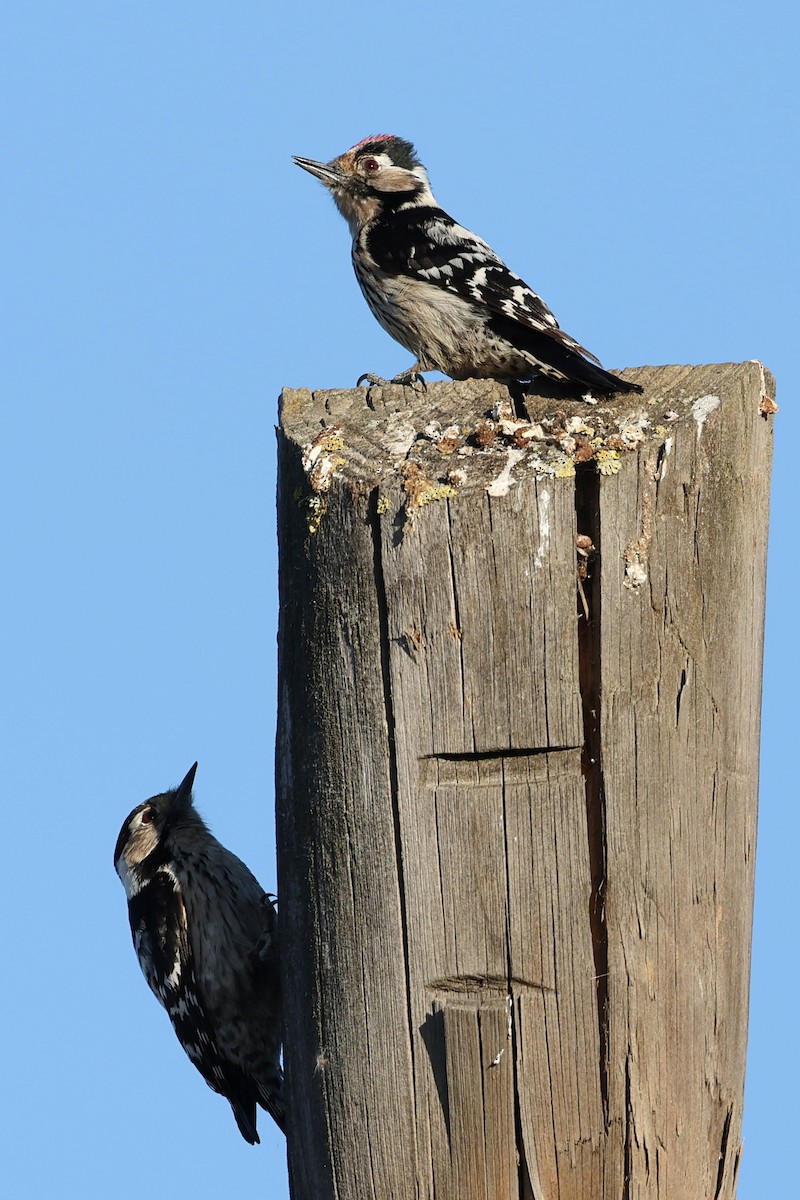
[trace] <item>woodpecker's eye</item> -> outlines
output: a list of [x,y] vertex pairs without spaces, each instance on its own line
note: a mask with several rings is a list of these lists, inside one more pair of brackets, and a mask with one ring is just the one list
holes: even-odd
[[363,166],[366,172],[370,174],[376,173],[379,169],[379,163],[373,158],[367,158],[363,160]]
[[152,808],[147,808],[142,811],[140,820],[142,824],[148,824],[153,822],[154,818],[154,813]]

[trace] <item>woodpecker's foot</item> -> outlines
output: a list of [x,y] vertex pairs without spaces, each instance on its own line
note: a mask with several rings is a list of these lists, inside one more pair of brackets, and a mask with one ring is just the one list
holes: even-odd
[[250,952],[250,956],[253,961],[263,963],[267,962],[273,957],[274,951],[274,939],[271,933],[265,931],[260,937],[257,943]]
[[416,364],[408,370],[394,377],[391,382],[397,384],[418,388],[423,392],[427,392],[427,382],[421,372],[420,365]]
[[274,957],[275,941],[274,932],[276,916],[276,897],[270,893],[264,893],[261,898],[260,906],[265,913],[265,922],[266,926],[249,955],[252,961],[264,963]]
[[357,381],[357,387],[365,382],[371,386],[384,386],[395,385],[419,387],[424,393],[427,389],[427,382],[416,365],[407,371],[401,373],[391,379],[387,379],[372,373],[362,374]]

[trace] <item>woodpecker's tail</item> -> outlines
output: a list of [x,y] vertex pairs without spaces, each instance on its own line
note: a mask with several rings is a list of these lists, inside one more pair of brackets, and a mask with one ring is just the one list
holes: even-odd
[[281,1131],[285,1134],[286,1130],[285,1123],[285,1111],[282,1092],[282,1078],[276,1080],[275,1084],[269,1087],[259,1086],[259,1093],[258,1102],[261,1106],[273,1119]]
[[243,1137],[250,1145],[261,1144],[256,1127],[256,1102],[253,1098],[244,1101],[240,1098],[234,1098],[229,1101],[238,1127]]
[[583,359],[579,368],[575,369],[572,375],[576,382],[581,383],[586,382],[588,388],[610,393],[636,393],[641,394],[644,390],[642,386],[632,381],[626,380],[617,375],[597,366]]
[[492,314],[491,327],[530,361],[532,372],[576,386],[584,390],[606,393],[640,393],[644,390],[639,384],[623,379],[607,371],[599,364],[584,356],[579,345],[560,332],[531,327],[504,315]]

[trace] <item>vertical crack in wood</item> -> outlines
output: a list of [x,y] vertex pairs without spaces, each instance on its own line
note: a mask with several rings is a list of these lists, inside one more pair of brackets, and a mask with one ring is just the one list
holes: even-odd
[[680,720],[681,704],[684,690],[687,683],[688,675],[689,659],[681,672],[676,699],[676,720],[675,718],[676,729],[679,724]]
[[576,599],[577,613],[579,672],[584,732],[582,767],[585,782],[588,847],[591,881],[589,912],[595,970],[596,998],[599,1042],[599,1080],[605,1124],[609,1121],[608,1086],[609,1025],[608,942],[605,905],[607,876],[606,802],[601,749],[601,611],[600,566],[602,552],[600,520],[600,477],[592,463],[580,464],[576,470],[575,493],[577,532],[589,536],[596,550],[596,555],[582,587],[590,616],[584,616],[580,595]]
[[623,1157],[623,1182],[622,1200],[630,1200],[630,1192],[633,1173],[632,1139],[633,1125],[631,1087],[631,1059],[629,1051],[626,1055],[625,1064],[625,1123]]
[[525,1152],[525,1145],[520,1133],[518,1136],[518,1174],[519,1200],[536,1200],[530,1173]]
[[507,803],[508,799],[507,792],[505,763],[501,760],[503,834],[505,851],[506,887],[506,955],[508,1019],[508,1029],[513,1077],[512,1090],[513,1097],[514,1125],[518,1165],[518,1189],[521,1200],[532,1193],[526,1158],[520,1097],[518,1029],[519,1009],[514,989],[511,918],[512,906],[512,886],[510,869],[511,853],[509,838]]
[[[462,711],[466,713],[469,709],[466,693],[465,680],[464,655],[462,636],[461,614],[459,604],[453,541],[452,513],[448,502],[447,510],[448,518],[448,537],[447,546],[453,607],[453,636],[458,639],[459,649],[460,682],[462,701]],[[474,726],[473,728],[473,747],[474,743]]]
[[714,1200],[718,1200],[722,1192],[726,1166],[728,1151],[733,1109],[731,1104],[726,1113],[722,1131],[717,1179],[714,1195]]
[[384,576],[381,531],[381,519],[377,509],[378,491],[374,488],[367,500],[367,522],[371,532],[373,548],[373,567],[377,613],[378,617],[383,697],[387,731],[389,780],[392,809],[402,937],[407,1021],[408,1025],[412,1072],[416,1077],[409,965],[409,944],[407,920],[407,908],[403,870],[402,847],[400,824],[395,715],[392,693],[389,655],[390,649],[388,605]]

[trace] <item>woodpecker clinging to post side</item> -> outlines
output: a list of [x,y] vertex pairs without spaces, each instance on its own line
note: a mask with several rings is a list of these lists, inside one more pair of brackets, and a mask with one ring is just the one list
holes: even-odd
[[166,1010],[181,1044],[210,1087],[228,1099],[241,1134],[251,1144],[258,1143],[256,1104],[267,1110],[283,1131],[280,1006],[275,940],[275,908],[245,864],[217,841],[193,806],[192,788],[196,762],[177,788],[155,796],[136,807],[124,821],[114,852],[114,865],[126,891],[134,946],[147,983]]
[[405,381],[426,370],[438,370],[456,379],[491,377],[502,380],[524,379],[539,373],[591,392],[640,392],[642,387],[605,371],[594,356],[561,329],[542,299],[501,261],[485,241],[457,223],[439,207],[431,191],[427,174],[410,142],[390,135],[377,135],[365,139],[327,164],[296,156],[293,161],[322,181],[350,226],[353,239],[352,258],[356,276],[372,312],[385,330],[419,360],[395,381]]

